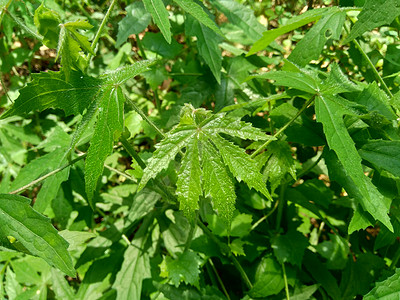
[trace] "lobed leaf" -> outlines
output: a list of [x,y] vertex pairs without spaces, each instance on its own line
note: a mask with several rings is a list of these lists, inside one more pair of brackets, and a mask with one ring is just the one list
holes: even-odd
[[97,181],[103,171],[105,159],[112,153],[113,144],[114,140],[118,139],[123,129],[123,106],[124,98],[120,87],[115,88],[111,87],[107,89],[99,100],[98,112],[98,119],[90,145],[85,165],[85,173],[86,191],[90,205],[93,207],[92,197],[97,185]]
[[365,32],[373,29],[382,25],[390,24],[396,17],[400,15],[400,0],[366,0],[363,8],[361,12],[358,16],[358,20],[357,21],[352,28],[348,37],[344,40],[344,44],[348,43],[361,35]]
[[66,115],[77,114],[81,114],[89,104],[96,96],[103,82],[99,79],[88,76],[78,71],[72,71],[68,83],[63,72],[54,72],[50,71],[45,73],[32,74],[33,80],[20,90],[20,94],[13,106],[0,117],[2,119],[15,115],[22,115],[34,110],[42,111],[48,108],[59,108],[64,110]]
[[376,286],[367,294],[364,297],[365,300],[384,299],[396,299],[400,297],[400,269],[398,268],[397,268],[394,275],[390,276],[386,280],[376,283]]
[[213,134],[222,133],[241,138],[241,139],[260,140],[266,140],[270,137],[267,135],[258,128],[254,127],[250,124],[242,121],[240,119],[231,117],[224,114],[219,114],[217,117],[203,126],[203,130],[208,133]]
[[171,32],[170,28],[171,26],[168,17],[168,12],[164,5],[163,1],[161,0],[143,0],[144,5],[146,9],[151,15],[155,23],[159,28],[165,39],[170,45],[171,42]]
[[262,175],[258,170],[256,162],[247,155],[244,150],[232,143],[224,139],[218,135],[207,135],[208,138],[210,138],[218,149],[220,154],[222,157],[224,162],[228,167],[229,169],[239,182],[243,180],[249,187],[254,189],[260,192],[270,200],[272,201],[272,198],[267,189],[262,179]]
[[363,207],[377,220],[383,223],[389,230],[393,230],[388,213],[389,209],[384,202],[383,196],[364,174],[361,163],[361,159],[349,134],[343,121],[344,109],[338,101],[337,98],[330,95],[321,95],[316,98],[315,110],[316,110],[317,121],[322,123],[324,132],[330,149],[334,150],[347,173],[354,182],[361,196],[360,200]]
[[19,242],[31,253],[42,258],[51,265],[59,269],[71,277],[75,277],[75,272],[70,255],[67,250],[68,244],[57,232],[51,224],[50,220],[37,212],[30,206],[30,200],[22,196],[6,194],[0,194],[0,232],[2,236],[9,236],[13,237]]
[[187,146],[186,151],[181,164],[180,171],[178,175],[177,188],[176,192],[178,197],[178,200],[180,204],[180,208],[191,221],[195,222],[195,212],[199,207],[198,203],[200,195],[202,195],[201,180],[202,172],[201,172],[199,155],[198,142],[198,138],[193,138]]
[[204,190],[207,196],[211,196],[214,209],[217,211],[219,216],[220,216],[228,223],[232,220],[236,197],[234,187],[234,183],[226,167],[217,151],[211,143],[207,142],[202,143],[202,162],[203,174]]
[[153,154],[153,155],[150,159],[148,164],[144,171],[144,173],[137,190],[141,190],[147,183],[151,179],[156,177],[159,172],[168,168],[170,161],[173,160],[178,153],[193,137],[195,133],[192,127],[189,127],[185,130],[181,130],[173,132],[170,134],[156,146],[157,150]]

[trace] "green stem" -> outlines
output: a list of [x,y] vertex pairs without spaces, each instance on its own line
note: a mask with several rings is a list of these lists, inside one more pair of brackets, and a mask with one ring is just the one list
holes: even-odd
[[215,242],[219,247],[222,253],[223,254],[229,258],[230,258],[232,262],[236,268],[239,272],[244,282],[249,290],[252,289],[253,286],[244,270],[236,258],[232,253],[229,247],[223,243],[216,237],[215,237],[209,229],[199,220],[197,220],[197,224],[209,238]]
[[371,68],[376,78],[381,85],[389,96],[392,97],[393,97],[393,95],[386,84],[374,65],[359,43],[355,38],[353,41],[356,47],[367,62]]
[[[128,153],[130,155],[134,158],[142,169],[146,169],[146,164],[140,157],[135,150],[127,140],[125,137],[121,137],[120,140],[123,146]],[[152,179],[152,181],[165,195],[172,203],[176,204],[178,201],[175,196],[171,193],[162,181],[158,179]]]
[[284,280],[285,288],[286,299],[289,300],[290,300],[289,290],[288,285],[287,277],[284,263],[282,263],[282,267]]
[[4,9],[7,14],[22,28],[28,33],[37,39],[37,40],[42,41],[43,41],[43,36],[35,32],[23,23],[19,18],[12,14],[9,10],[5,9]]
[[3,90],[5,94],[7,99],[12,103],[13,103],[13,102],[8,93],[7,87],[6,86],[2,78],[2,75],[0,71],[0,82]]
[[128,179],[129,180],[133,181],[133,182],[137,183],[137,179],[134,178],[114,168],[110,166],[106,165],[104,165],[104,167],[115,173]]
[[252,225],[251,230],[251,231],[253,230],[261,223],[271,215],[273,214],[273,213],[276,209],[277,208],[280,201],[278,201],[280,200],[276,201],[274,206],[270,212],[259,219],[257,222]]
[[3,18],[3,17],[7,11],[8,8],[11,4],[13,0],[9,0],[7,3],[0,12],[0,25],[1,25]]
[[272,138],[268,140],[262,145],[252,153],[250,157],[253,158],[264,149],[273,141],[283,132],[301,115],[314,100],[315,98],[315,96],[314,96],[306,102],[303,106],[296,114],[292,119],[277,131],[272,137]]
[[214,264],[211,258],[209,258],[208,261],[212,268],[221,287],[227,299],[229,300],[231,299],[220,276],[219,275],[217,269],[216,269]]
[[56,169],[42,176],[26,185],[25,185],[22,187],[9,193],[10,194],[17,194],[46,179],[70,166],[86,157],[87,155],[88,154],[84,154],[71,161],[67,164]]
[[140,53],[142,57],[142,58],[146,60],[147,58],[147,57],[144,50],[143,46],[140,39],[138,35],[136,35],[136,43],[139,49]]
[[394,256],[390,265],[390,269],[393,270],[395,269],[398,262],[400,258],[400,246],[399,246]]
[[276,231],[278,232],[281,227],[281,222],[282,218],[283,210],[285,203],[284,198],[285,196],[286,184],[282,184],[280,190],[279,202],[277,215],[276,226]]
[[[93,41],[92,40],[91,48],[93,52],[94,52],[98,42],[101,36],[101,34],[107,22],[113,8],[117,1],[116,0],[112,0],[112,1],[106,14],[104,17],[96,34]],[[87,60],[89,63],[92,57],[92,54],[89,53],[87,57]]]
[[128,99],[129,104],[132,105],[133,108],[142,118],[143,119],[159,134],[164,138],[165,138],[165,135],[146,115],[132,100],[127,97],[125,98]]

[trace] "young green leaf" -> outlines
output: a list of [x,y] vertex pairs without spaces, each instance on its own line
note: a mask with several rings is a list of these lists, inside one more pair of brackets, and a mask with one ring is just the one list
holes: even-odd
[[149,24],[151,20],[151,16],[146,10],[142,2],[138,1],[132,3],[125,8],[127,14],[118,24],[118,31],[116,45],[117,48],[121,46],[127,39],[131,34],[137,34],[145,30]]
[[42,4],[35,10],[34,19],[35,26],[37,27],[38,31],[43,37],[43,44],[50,48],[56,48],[60,30],[59,25],[62,22],[58,13],[52,10],[45,7],[43,1]]
[[346,112],[339,100],[338,96],[334,97],[330,95],[319,95],[316,100],[316,112],[317,120],[323,124],[324,131],[329,147],[336,152],[339,159],[349,176],[354,182],[357,187],[359,192],[362,196],[360,200],[363,207],[377,220],[383,223],[388,229],[393,230],[388,213],[389,209],[384,202],[382,195],[372,183],[370,179],[365,176],[361,164],[361,159],[347,130],[343,120],[343,116]]
[[221,31],[214,22],[207,14],[199,4],[192,0],[174,0],[183,10],[193,16],[196,20],[216,33],[223,37],[223,33]]
[[343,43],[345,44],[360,36],[365,32],[373,29],[382,25],[389,24],[398,16],[400,15],[400,2],[397,0],[366,0],[363,8],[361,12],[358,16],[358,20],[351,29],[350,33]]
[[[167,168],[170,163],[182,148],[186,147],[186,151],[178,177],[178,196],[185,211],[186,215],[193,216],[198,206],[197,202],[201,193],[200,177],[202,173],[205,192],[212,197],[214,206],[222,218],[230,222],[234,208],[234,188],[233,183],[222,161],[228,166],[231,173],[240,181],[245,181],[249,187],[253,187],[271,200],[271,196],[262,180],[262,176],[258,171],[255,162],[240,148],[222,138],[218,133],[223,133],[244,138],[253,138],[257,140],[267,139],[268,137],[258,129],[254,128],[238,119],[228,118],[229,122],[222,120],[225,114],[213,115],[201,108],[197,109],[190,105],[186,105],[181,112],[180,124],[166,135],[166,138],[159,143],[145,170],[141,181],[139,185],[139,189],[143,188],[149,180],[156,177],[158,173]],[[202,163],[201,169],[199,165],[200,159]],[[201,151],[197,150],[198,146]]]
[[313,59],[318,59],[326,42],[330,39],[339,39],[345,19],[346,15],[345,11],[342,11],[337,8],[336,9],[332,8],[329,12],[325,14],[306,34],[300,42],[298,42],[295,48],[289,56],[288,59],[296,64],[303,67]]
[[186,251],[175,260],[168,256],[166,257],[161,265],[162,270],[161,275],[163,277],[168,277],[177,288],[182,280],[187,284],[196,285],[199,279],[200,270],[199,269],[201,262],[201,258],[195,253],[190,251]]
[[181,167],[178,175],[177,188],[178,201],[180,202],[180,208],[190,220],[194,221],[196,217],[192,214],[199,208],[198,203],[199,198],[202,193],[201,184],[201,178],[202,174],[200,166],[199,155],[198,143],[198,139],[194,138],[190,142],[187,146],[187,149],[183,158]]
[[197,48],[201,57],[202,57],[210,68],[212,72],[218,83],[222,82],[221,80],[222,55],[218,45],[221,39],[217,34],[198,21],[192,17],[188,17],[185,23],[185,30],[186,34],[198,37],[197,38]]
[[171,32],[170,27],[171,27],[168,16],[168,12],[164,5],[163,1],[161,0],[143,0],[144,5],[146,9],[151,15],[155,23],[159,28],[165,39],[170,45],[171,42]]
[[14,238],[24,246],[29,251],[33,254],[42,258],[51,265],[59,269],[71,277],[75,277],[75,272],[70,255],[67,250],[68,244],[57,232],[48,219],[31,208],[29,199],[16,195],[0,194],[0,211],[1,211],[0,226],[1,236],[10,236]]

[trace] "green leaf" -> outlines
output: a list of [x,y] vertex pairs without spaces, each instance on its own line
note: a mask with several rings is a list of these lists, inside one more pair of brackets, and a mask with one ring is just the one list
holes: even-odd
[[116,45],[117,48],[121,46],[127,39],[131,34],[137,34],[145,30],[149,24],[151,20],[151,16],[146,10],[142,2],[138,1],[132,3],[125,8],[127,14],[118,24],[118,31]]
[[138,61],[131,65],[119,68],[115,70],[107,72],[99,77],[103,82],[104,85],[120,85],[132,78],[144,72],[149,70],[149,67],[153,65],[156,61],[148,60],[141,60],[143,61]]
[[162,56],[166,58],[173,58],[177,56],[181,51],[183,47],[182,45],[178,43],[175,39],[171,39],[168,43],[166,41],[160,33],[147,32],[143,38],[142,43],[145,48]]
[[347,173],[356,186],[361,196],[359,200],[364,208],[377,220],[383,223],[389,230],[393,231],[388,214],[389,208],[385,203],[382,195],[372,183],[370,179],[364,175],[361,163],[361,159],[347,130],[343,120],[343,116],[346,112],[342,105],[338,96],[334,97],[329,95],[321,96],[317,96],[315,107],[317,120],[322,123],[325,135],[330,149],[334,150]]
[[271,248],[273,249],[275,256],[281,264],[287,262],[300,267],[301,265],[305,249],[309,246],[308,240],[299,232],[295,230],[291,230],[285,234],[277,236],[271,240]]
[[218,149],[225,163],[236,178],[239,182],[243,180],[249,187],[254,189],[260,192],[270,200],[272,201],[272,198],[267,189],[262,179],[262,175],[257,170],[257,166],[255,161],[250,158],[245,152],[245,151],[234,144],[225,140],[218,135],[209,137],[211,139]]
[[360,95],[354,101],[365,106],[368,110],[370,112],[376,111],[377,112],[385,117],[389,120],[396,120],[396,115],[391,107],[389,103],[389,99],[384,91],[379,88],[375,81],[368,86],[368,88],[364,89]]
[[214,22],[203,9],[199,4],[192,0],[174,0],[183,10],[193,16],[196,20],[216,33],[222,36],[224,35]]
[[262,35],[266,28],[258,22],[255,16],[253,11],[247,7],[233,0],[212,0],[211,3],[216,6],[219,10],[223,12],[230,22],[241,28],[246,35],[254,41],[259,39]]
[[165,39],[170,45],[171,42],[171,33],[170,28],[171,26],[168,17],[169,15],[167,9],[166,9],[162,0],[143,0],[144,5],[146,9],[151,15],[155,23],[159,28]]
[[43,44],[50,48],[56,48],[60,30],[59,25],[62,22],[58,13],[52,10],[45,7],[44,2],[35,10],[34,19],[34,23],[37,28],[39,33],[43,36]]
[[97,181],[103,171],[105,159],[112,153],[113,146],[113,142],[118,139],[123,129],[123,105],[124,99],[121,88],[117,87],[118,88],[107,88],[99,102],[98,108],[99,112],[98,120],[95,129],[94,134],[89,147],[85,165],[85,173],[86,191],[90,205],[94,207],[92,200],[95,189],[96,191]]
[[328,269],[342,269],[346,266],[350,249],[347,241],[338,235],[328,234],[330,239],[329,241],[325,241],[317,245],[316,248],[317,252],[323,257],[327,259],[326,265]]
[[288,172],[296,181],[296,174],[295,161],[293,158],[291,149],[287,142],[279,141],[274,141],[268,147],[268,151],[264,152],[268,159],[267,163],[263,172],[263,177],[264,181],[270,180],[269,181],[271,185],[271,190],[274,191],[279,185],[282,179],[284,179]]
[[270,137],[268,136],[258,128],[254,127],[249,123],[244,122],[237,118],[224,114],[220,114],[209,122],[203,126],[203,130],[207,131],[207,133],[214,134],[221,133],[241,138],[241,139],[258,140],[266,140]]
[[165,139],[160,142],[157,146],[157,150],[153,154],[153,155],[149,161],[139,185],[137,190],[141,190],[147,183],[151,179],[156,177],[159,172],[168,168],[170,161],[173,160],[178,153],[193,137],[195,133],[190,126],[187,130],[177,130],[167,135]]
[[343,43],[344,44],[348,43],[361,35],[365,32],[373,29],[382,25],[387,25],[391,23],[396,17],[400,15],[400,2],[397,0],[366,0],[363,8],[361,12],[358,16],[358,20],[351,29],[350,33]]
[[277,71],[273,72],[269,72],[264,74],[252,76],[248,78],[261,78],[266,79],[275,80],[275,85],[284,86],[297,89],[311,94],[315,94],[319,89],[318,84],[314,77],[310,75],[305,72],[299,73],[295,72],[281,71]]
[[234,189],[234,183],[214,146],[209,143],[202,143],[203,149],[203,154],[202,167],[204,172],[203,176],[204,184],[204,189],[207,196],[211,196],[214,209],[216,209],[219,215],[227,222],[232,219],[233,213],[235,209],[235,203],[236,197]]
[[365,295],[363,299],[367,300],[380,299],[397,299],[400,295],[400,269],[398,268],[397,268],[394,275],[393,275],[389,277],[385,280],[380,282],[377,282],[375,287],[367,294]]
[[49,264],[59,269],[71,277],[75,277],[75,272],[70,255],[67,250],[68,244],[57,232],[50,222],[50,220],[36,212],[30,205],[30,200],[18,195],[0,194],[0,208],[1,212],[0,225],[1,236],[12,236],[34,255],[41,257]]
[[76,299],[75,296],[74,292],[72,288],[68,283],[63,274],[59,270],[52,268],[51,270],[52,288],[57,298],[60,299],[72,300]]
[[257,269],[255,283],[253,287],[249,292],[249,296],[256,298],[264,298],[273,295],[278,294],[284,287],[284,280],[281,267],[277,261],[272,257],[266,257],[268,258],[263,258]]
[[41,111],[48,108],[59,108],[64,110],[66,115],[77,114],[81,114],[88,106],[98,93],[102,84],[102,80],[85,75],[78,71],[73,71],[68,82],[65,80],[65,76],[63,72],[54,72],[50,71],[45,73],[32,74],[33,80],[20,90],[20,94],[12,107],[7,111],[1,115],[1,119],[15,115],[22,115],[34,110]]
[[167,256],[161,266],[162,270],[161,276],[170,278],[172,285],[173,283],[177,288],[182,280],[184,282],[187,284],[195,285],[199,280],[200,271],[199,268],[201,264],[201,260],[199,256],[195,253],[190,251],[186,251],[175,259],[170,258],[172,257]]
[[305,35],[301,41],[297,43],[296,47],[289,56],[288,59],[302,67],[308,64],[312,59],[318,59],[326,42],[330,39],[334,39],[338,40],[340,37],[342,29],[346,16],[346,12],[341,10],[332,8],[329,12],[325,14]]
[[379,170],[386,170],[396,176],[400,178],[400,141],[373,140],[371,140],[362,146],[359,152],[360,156],[364,159],[371,163]]
[[148,229],[150,228],[149,223],[154,219],[150,218],[147,218],[136,234],[134,239],[125,251],[122,265],[116,276],[113,288],[117,290],[117,299],[141,299],[142,286],[143,280],[147,278],[151,278],[150,255],[147,249],[146,243],[150,238],[152,231]]
[[197,139],[192,139],[190,143],[188,144],[187,149],[183,158],[181,167],[178,175],[177,188],[176,192],[180,203],[180,208],[191,221],[195,222],[195,212],[199,207],[198,203],[200,195],[202,195],[201,180],[202,173],[201,171],[199,158],[198,141]]
[[217,34],[198,21],[191,17],[188,17],[185,23],[185,30],[186,34],[197,37],[197,48],[201,57],[202,57],[210,68],[212,72],[218,83],[221,83],[221,79],[222,55],[218,45],[221,39]]
[[248,56],[253,54],[264,49],[272,42],[278,37],[284,34],[294,30],[307,24],[318,20],[327,12],[332,8],[324,7],[326,8],[320,8],[311,10],[307,10],[304,14],[290,18],[286,24],[276,29],[270,30],[263,32],[263,36],[253,44],[247,55]]

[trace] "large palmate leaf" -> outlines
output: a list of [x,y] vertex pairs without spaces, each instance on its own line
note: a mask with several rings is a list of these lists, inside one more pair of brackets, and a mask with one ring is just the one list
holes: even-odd
[[354,25],[344,43],[348,43],[359,36],[365,32],[373,29],[382,25],[389,24],[398,16],[400,15],[400,0],[366,0],[363,8],[361,12],[358,16],[358,21]]
[[357,116],[366,112],[366,107],[355,103],[341,97],[336,93],[351,92],[358,91],[359,87],[345,80],[341,85],[340,78],[344,76],[337,67],[332,67],[332,74],[325,80],[319,79],[316,73],[301,69],[291,68],[296,71],[288,72],[275,72],[263,75],[266,78],[276,80],[276,84],[294,88],[315,94],[315,109],[317,121],[322,123],[324,132],[329,148],[335,151],[352,184],[353,190],[353,195],[359,202],[365,210],[391,230],[393,229],[388,215],[389,208],[383,196],[373,184],[369,178],[365,176],[361,162],[361,158],[347,129],[343,119],[345,115],[350,115]]
[[165,170],[181,149],[186,148],[178,178],[177,186],[178,198],[186,215],[193,220],[194,213],[198,206],[197,202],[202,192],[201,185],[202,178],[206,194],[212,197],[214,207],[227,222],[231,221],[235,197],[232,175],[240,181],[244,181],[250,188],[254,188],[270,199],[272,199],[262,180],[262,176],[257,170],[256,162],[247,155],[244,150],[222,138],[219,134],[222,133],[245,139],[264,140],[269,137],[259,130],[249,124],[222,114],[213,115],[204,109],[195,109],[190,105],[186,105],[182,110],[180,124],[168,133],[165,139],[158,144],[155,151],[146,168],[138,188],[143,188],[149,180],[156,177],[161,171]]
[[30,200],[21,196],[5,194],[0,194],[0,234],[4,237],[14,238],[19,242],[31,253],[42,258],[51,265],[59,269],[70,276],[75,277],[75,272],[70,255],[67,250],[68,244],[57,232],[51,224],[49,219],[41,215],[30,206]]
[[[93,207],[92,198],[97,184],[97,180],[101,175],[106,157],[111,153],[114,140],[118,139],[123,129],[123,107],[124,97],[119,86],[129,79],[147,70],[153,62],[143,61],[105,74],[97,78],[84,75],[78,71],[71,71],[69,82],[67,81],[63,72],[53,72],[34,74],[33,81],[20,91],[20,95],[10,110],[3,114],[1,118],[19,114],[25,114],[33,110],[43,110],[47,108],[59,108],[64,110],[66,115],[81,114],[86,108],[86,112],[78,126],[70,146],[70,151],[75,146],[88,126],[93,123],[94,118],[97,118],[92,141],[88,151],[85,174],[86,190],[89,202]],[[64,163],[62,158],[59,163]]]
[[153,19],[155,24],[158,26],[166,41],[170,44],[171,42],[171,32],[170,28],[171,26],[168,17],[168,12],[164,5],[163,1],[161,0],[143,0],[144,5],[146,9],[151,15]]

